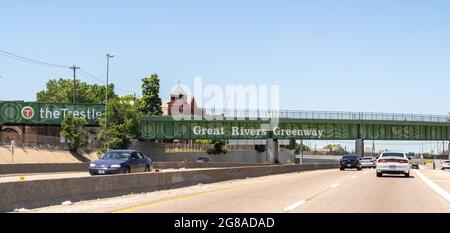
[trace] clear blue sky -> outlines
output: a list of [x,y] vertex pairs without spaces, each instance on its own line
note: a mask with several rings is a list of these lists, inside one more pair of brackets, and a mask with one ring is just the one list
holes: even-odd
[[[281,92],[281,109],[362,111],[447,114],[450,110],[447,103],[450,97],[450,0],[351,0],[269,1],[256,0],[188,1],[46,1],[0,0],[0,49],[36,59],[61,64],[78,65],[99,78],[105,78],[105,52],[111,52],[116,55],[111,64],[111,80],[120,88],[119,93],[139,92],[141,77],[156,72],[161,76],[161,94],[166,99],[172,86],[180,80],[183,84],[192,85],[194,76],[201,76],[209,83],[222,85],[229,84],[279,84]],[[17,99],[34,100],[36,91],[43,90],[46,80],[60,76],[71,77],[70,70],[36,66],[0,57],[0,99]]]

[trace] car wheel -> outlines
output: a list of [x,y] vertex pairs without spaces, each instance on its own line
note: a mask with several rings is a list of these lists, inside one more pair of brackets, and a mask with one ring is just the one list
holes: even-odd
[[409,173],[405,173],[405,177],[410,177],[410,173],[408,172]]
[[377,177],[382,177],[382,173],[377,172],[376,176],[377,174]]
[[340,168],[341,171],[344,171],[346,169],[344,168]]
[[360,170],[358,171],[362,170],[362,167],[358,167],[357,170]]
[[125,175],[127,173],[131,173],[131,169],[128,167],[129,168],[125,168],[124,171]]
[[152,172],[153,171],[153,167],[149,165],[148,164],[145,168],[145,172]]

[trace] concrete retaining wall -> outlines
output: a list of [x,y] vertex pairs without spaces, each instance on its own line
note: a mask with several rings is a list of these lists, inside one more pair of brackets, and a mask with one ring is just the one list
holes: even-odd
[[9,174],[17,174],[38,173],[62,172],[68,172],[87,171],[89,167],[89,163],[57,163],[55,164],[0,164],[0,175]]
[[[69,164],[8,164],[10,165],[2,164],[0,166],[0,175],[11,174],[20,174],[43,173],[70,172],[87,172],[89,167],[89,163],[71,163]],[[154,168],[159,169],[168,169],[191,168],[213,168],[236,167],[256,166],[260,166],[263,164],[255,163],[237,163],[239,162],[231,163],[209,162],[208,163],[182,162],[154,162],[153,164]]]
[[4,212],[11,211],[17,208],[25,208],[29,209],[58,204],[64,201],[69,200],[73,202],[77,201],[118,196],[133,193],[143,192],[184,187],[194,185],[201,183],[212,183],[235,179],[241,179],[249,177],[255,177],[285,173],[322,169],[336,168],[336,165],[329,165],[307,164],[303,165],[263,166],[238,168],[226,168],[210,170],[203,170],[163,173],[148,173],[90,177],[46,180],[29,181],[5,183],[0,183],[0,212]]

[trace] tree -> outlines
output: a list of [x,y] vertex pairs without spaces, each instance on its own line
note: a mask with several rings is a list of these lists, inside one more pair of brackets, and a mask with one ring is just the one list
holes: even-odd
[[197,144],[201,144],[205,145],[210,144],[214,144],[214,141],[209,139],[198,139],[200,140],[195,140],[196,145]]
[[343,155],[349,153],[339,144],[330,144],[324,147],[324,149],[326,149],[330,151],[330,153],[337,155]]
[[130,140],[137,138],[139,135],[140,122],[142,114],[138,108],[137,99],[134,97],[129,95],[116,98],[108,102],[108,110],[106,115],[107,119],[107,127],[105,130],[105,116],[100,117],[100,123],[101,129],[98,134],[98,136],[104,143],[104,149],[127,149],[132,141]]
[[295,154],[300,154],[301,151],[311,151],[310,147],[305,144],[296,144],[294,151]]
[[163,115],[161,99],[159,96],[160,85],[160,81],[157,74],[153,74],[149,77],[144,77],[142,80],[142,96],[141,100],[140,107],[141,112],[147,115]]
[[66,138],[66,139],[69,143],[69,147],[71,152],[76,152],[87,145],[87,138],[86,140],[87,133],[85,129],[86,123],[87,125],[87,120],[84,118],[74,117],[72,113],[69,113],[63,120],[61,124],[61,130],[60,135]]
[[225,142],[221,140],[215,140],[213,141],[214,147],[212,148],[207,150],[207,153],[210,154],[216,154],[214,155],[222,154],[226,154],[227,152],[227,150],[223,149],[223,147],[225,144]]
[[[48,81],[46,85],[46,89],[41,91],[36,94],[36,98],[38,102],[57,103],[71,103],[73,98],[73,79],[68,79],[61,78],[59,79],[53,79]],[[80,80],[76,80],[76,103],[105,103],[105,85],[88,84]],[[114,84],[108,84],[108,98],[112,99],[117,96],[114,92]]]

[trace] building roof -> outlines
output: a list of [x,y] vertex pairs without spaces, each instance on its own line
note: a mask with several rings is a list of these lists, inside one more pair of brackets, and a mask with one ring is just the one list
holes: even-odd
[[177,86],[173,88],[171,92],[171,96],[177,96],[181,95],[185,96],[186,94],[185,90],[182,88],[181,84],[178,84]]

